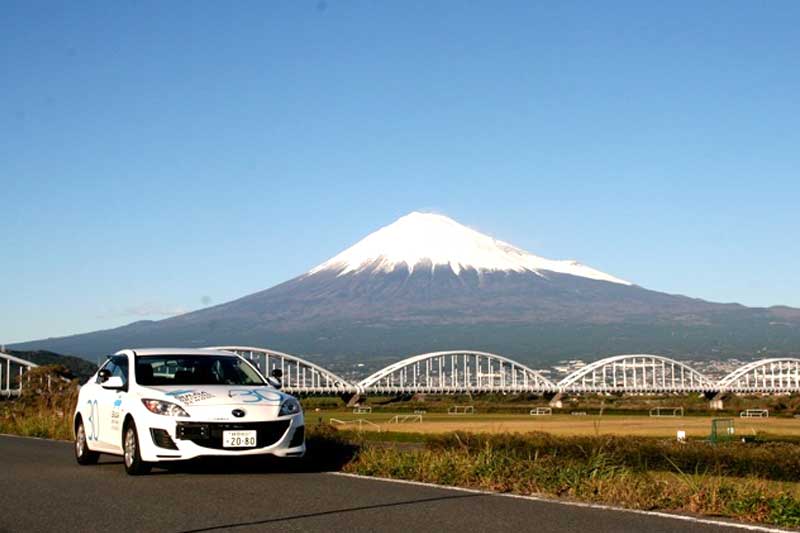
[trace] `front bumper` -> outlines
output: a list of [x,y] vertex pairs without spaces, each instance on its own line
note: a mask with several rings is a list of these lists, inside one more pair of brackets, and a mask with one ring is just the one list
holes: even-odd
[[[142,426],[137,423],[142,460],[148,462],[187,460],[199,457],[212,456],[231,456],[270,455],[281,457],[301,457],[305,452],[304,427],[304,416],[300,413],[292,416],[276,418],[268,420],[242,422],[187,419],[167,419],[160,417]],[[222,432],[226,430],[251,430],[257,430],[257,442],[254,448],[224,448],[222,444]]]

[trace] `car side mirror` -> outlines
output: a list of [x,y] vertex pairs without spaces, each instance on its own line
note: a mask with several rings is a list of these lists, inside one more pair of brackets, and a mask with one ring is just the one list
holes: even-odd
[[267,381],[273,388],[278,389],[282,389],[282,383],[281,379],[283,374],[282,370],[278,368],[274,368],[270,373],[270,375],[267,379]]
[[101,386],[105,389],[119,390],[124,388],[124,384],[122,378],[118,376],[111,376],[101,383]]
[[107,369],[103,368],[105,369],[101,369],[98,373],[98,382],[101,383],[105,382],[107,380],[111,377],[111,372]]

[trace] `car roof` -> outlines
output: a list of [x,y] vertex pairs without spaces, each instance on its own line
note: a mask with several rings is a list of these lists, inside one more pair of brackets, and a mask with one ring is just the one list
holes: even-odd
[[130,349],[122,350],[116,353],[121,355],[126,353],[133,352],[138,356],[171,355],[212,356],[227,356],[236,355],[231,352],[217,349],[178,348],[142,348],[140,349]]

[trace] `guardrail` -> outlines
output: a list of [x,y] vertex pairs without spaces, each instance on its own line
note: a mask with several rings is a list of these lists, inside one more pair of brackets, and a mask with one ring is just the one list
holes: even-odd
[[[10,397],[20,395],[23,389],[24,381],[24,375],[28,370],[39,366],[37,364],[6,353],[0,352],[0,396]],[[15,376],[13,380],[11,376]]]

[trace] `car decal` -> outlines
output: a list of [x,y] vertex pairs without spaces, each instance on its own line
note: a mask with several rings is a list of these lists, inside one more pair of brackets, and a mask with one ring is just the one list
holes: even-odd
[[268,391],[255,389],[233,389],[228,392],[229,398],[243,397],[249,399],[243,399],[244,403],[256,403],[264,401],[269,402],[278,402],[281,398],[282,395]]
[[179,390],[166,393],[167,396],[170,396],[187,405],[190,405],[196,402],[206,400],[216,396],[205,391],[199,391],[192,389],[186,389],[184,390]]
[[122,414],[121,410],[122,400],[121,398],[117,398],[113,403],[113,407],[111,413],[111,418],[110,423],[112,432],[120,431],[120,425]]
[[99,412],[97,400],[89,400],[87,403],[89,407],[89,414],[86,421],[90,424],[90,431],[86,432],[86,436],[87,440],[96,441],[99,439]]

